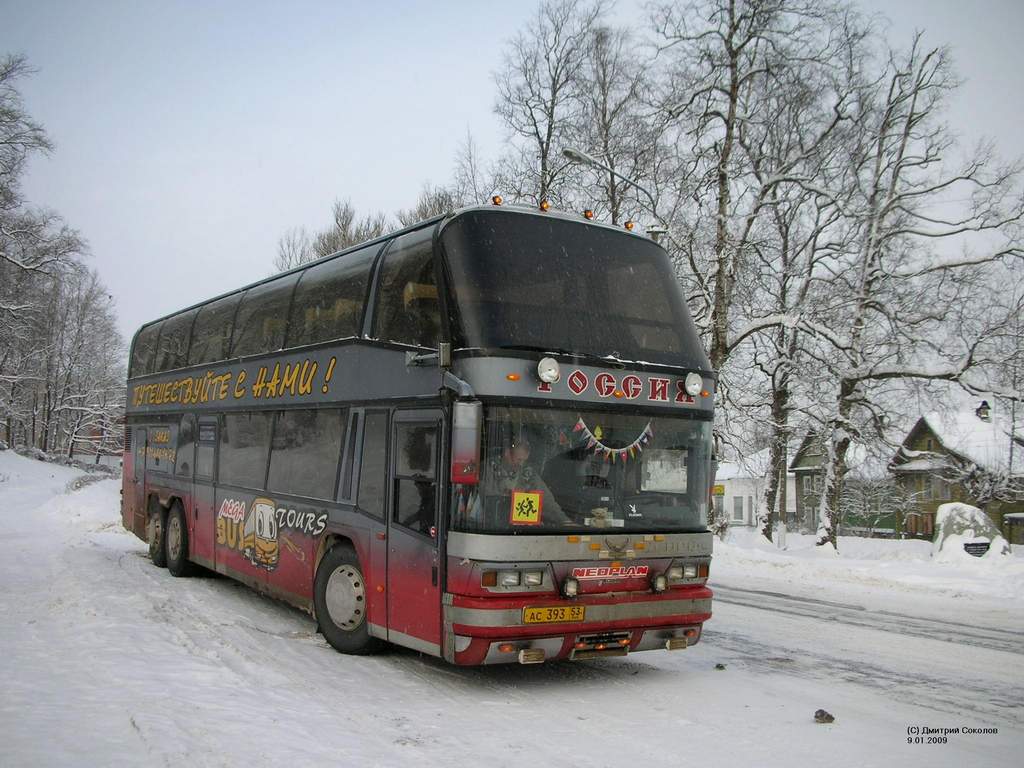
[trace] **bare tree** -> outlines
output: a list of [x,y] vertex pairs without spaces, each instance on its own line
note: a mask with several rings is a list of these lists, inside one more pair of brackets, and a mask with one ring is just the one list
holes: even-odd
[[319,256],[314,252],[312,241],[307,231],[301,227],[293,227],[285,232],[278,241],[278,252],[273,262],[275,271],[283,272],[314,260]]
[[556,202],[561,199],[564,177],[575,168],[560,156],[561,147],[572,143],[574,126],[578,125],[581,107],[574,81],[583,64],[591,30],[604,11],[603,0],[589,4],[576,0],[544,0],[525,31],[518,33],[509,44],[502,68],[495,76],[498,95],[494,109],[512,132],[517,154],[505,158],[503,175],[516,196],[536,203],[546,199]]
[[612,225],[620,223],[627,217],[626,207],[636,211],[649,206],[646,200],[639,204],[631,201],[638,191],[621,177],[637,180],[651,167],[656,140],[655,130],[644,110],[640,95],[649,88],[645,75],[646,63],[637,53],[637,48],[628,30],[604,25],[595,21],[589,33],[575,87],[582,107],[575,133],[585,149],[611,170],[591,170],[597,177],[601,202]]
[[426,183],[423,188],[415,205],[407,210],[400,210],[396,212],[396,217],[402,226],[408,226],[437,215],[449,213],[459,207],[455,193],[448,188],[432,186]]
[[[982,343],[993,328],[1007,320],[976,311],[983,298],[985,269],[1001,259],[1020,259],[1022,252],[1013,227],[1024,215],[1024,202],[1017,186],[1017,168],[999,165],[990,148],[983,147],[956,164],[951,156],[956,143],[941,119],[943,102],[956,86],[946,50],[925,48],[918,34],[907,52],[891,54],[883,77],[865,87],[861,95],[862,112],[848,161],[856,176],[856,197],[846,212],[856,231],[855,246],[832,266],[833,277],[819,317],[820,339],[832,347],[831,371],[836,383],[833,403],[822,412],[828,463],[819,519],[819,543],[834,545],[848,448],[854,440],[865,440],[866,430],[883,431],[887,415],[875,392],[891,381],[906,379],[961,381],[982,363]],[[968,200],[966,207],[949,205],[953,199]]]
[[318,258],[380,236],[388,230],[387,217],[382,213],[371,214],[358,218],[355,209],[349,200],[335,202],[333,209],[333,222],[330,227],[316,234],[313,239],[312,248]]

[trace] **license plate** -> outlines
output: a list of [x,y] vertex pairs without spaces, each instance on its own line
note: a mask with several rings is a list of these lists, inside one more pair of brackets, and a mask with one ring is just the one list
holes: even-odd
[[523,612],[523,624],[540,623],[580,622],[584,620],[585,612],[585,606],[558,606],[554,607],[524,607]]

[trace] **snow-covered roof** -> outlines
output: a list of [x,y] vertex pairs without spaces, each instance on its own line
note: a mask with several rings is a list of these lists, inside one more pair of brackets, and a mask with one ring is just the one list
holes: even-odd
[[[1011,429],[1009,420],[994,416],[988,421],[984,421],[972,412],[956,412],[950,413],[932,412],[924,415],[923,419],[945,448],[989,470],[1006,470],[1008,466]],[[1024,447],[1014,451],[1014,472],[1024,472]]]
[[767,475],[770,459],[770,449],[766,448],[733,461],[726,461],[720,462],[715,476],[717,480],[729,480],[743,478],[761,478]]
[[[932,471],[944,469],[946,465],[940,458],[913,458],[908,461],[893,466],[893,470],[899,472]],[[922,452],[906,451],[903,454],[913,454]]]

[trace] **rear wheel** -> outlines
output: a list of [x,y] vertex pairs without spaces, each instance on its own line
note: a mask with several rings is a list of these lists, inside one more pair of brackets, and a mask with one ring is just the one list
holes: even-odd
[[158,503],[152,503],[147,518],[147,538],[149,550],[149,554],[154,565],[161,568],[167,567],[165,540],[167,517],[167,511]]
[[340,545],[331,549],[323,558],[317,571],[314,593],[314,607],[320,631],[331,645],[341,652],[351,654],[363,654],[374,650],[377,644],[369,635],[366,616],[367,604],[367,588],[356,553],[350,545]]
[[188,559],[188,534],[186,521],[183,508],[179,502],[175,502],[167,515],[165,540],[166,562],[169,571],[176,577],[189,576],[193,571],[192,563]]

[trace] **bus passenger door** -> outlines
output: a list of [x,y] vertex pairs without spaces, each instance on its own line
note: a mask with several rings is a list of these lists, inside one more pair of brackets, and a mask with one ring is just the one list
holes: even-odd
[[134,428],[133,433],[133,448],[132,487],[130,502],[133,513],[132,530],[137,535],[146,538],[147,509],[145,491],[145,474],[147,439],[147,428]]
[[192,552],[195,559],[207,568],[214,569],[214,542],[216,518],[214,476],[215,458],[218,437],[216,416],[205,416],[200,417],[197,431],[193,488],[193,525]]
[[388,520],[388,636],[391,641],[435,655],[441,654],[441,597],[438,528],[438,511],[441,506],[439,481],[441,456],[441,412],[432,410],[396,411],[392,429],[392,457],[389,474],[391,486]]

